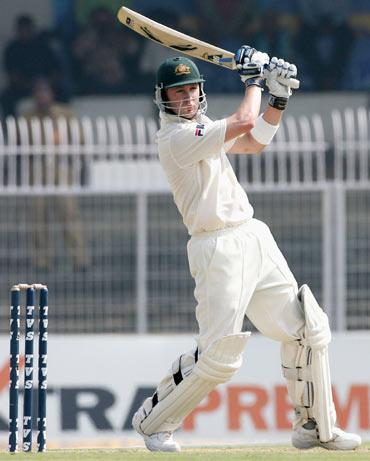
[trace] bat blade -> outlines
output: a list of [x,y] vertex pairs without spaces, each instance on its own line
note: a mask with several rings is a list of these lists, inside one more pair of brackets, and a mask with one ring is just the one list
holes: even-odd
[[172,49],[205,61],[234,70],[236,69],[234,54],[228,51],[197,39],[163,25],[144,16],[126,7],[121,7],[118,13],[118,18],[121,23],[133,30],[137,33],[162,45]]
[[[236,70],[235,54],[231,52],[215,46],[175,30],[159,23],[126,7],[121,7],[118,13],[118,18],[120,22],[137,33],[161,45],[202,60],[233,70]],[[285,85],[289,85],[294,89],[299,88],[300,81],[293,79],[285,79],[281,78],[279,82]]]

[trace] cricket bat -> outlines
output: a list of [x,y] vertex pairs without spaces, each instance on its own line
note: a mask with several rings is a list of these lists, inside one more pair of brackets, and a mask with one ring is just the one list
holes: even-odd
[[[235,54],[231,52],[202,41],[168,27],[150,19],[124,6],[118,11],[118,18],[121,23],[130,28],[137,33],[162,45],[185,54],[236,71]],[[287,85],[294,89],[299,88],[300,81],[296,79],[289,79],[279,78],[280,83]]]

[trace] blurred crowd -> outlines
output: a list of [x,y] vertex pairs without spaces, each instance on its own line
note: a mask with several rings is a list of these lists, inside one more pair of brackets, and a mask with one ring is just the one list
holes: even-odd
[[[270,0],[164,0],[132,0],[123,2],[128,6],[166,25],[231,51],[235,51],[241,44],[249,44],[261,50],[295,63],[299,69],[303,91],[369,90],[370,83],[370,0],[282,0],[278,2]],[[15,19],[14,36],[10,37],[4,49],[2,61],[6,78],[1,93],[1,106],[3,116],[15,114],[19,101],[30,96],[35,81],[41,77],[48,80],[57,101],[68,102],[71,97],[82,95],[150,94],[154,84],[154,77],[157,66],[172,51],[141,37],[119,23],[115,15],[123,1],[111,0],[54,0],[55,22],[48,30],[41,30],[34,17],[24,14]],[[207,92],[231,93],[240,91],[239,81],[232,72],[198,61],[199,66],[207,79]]]

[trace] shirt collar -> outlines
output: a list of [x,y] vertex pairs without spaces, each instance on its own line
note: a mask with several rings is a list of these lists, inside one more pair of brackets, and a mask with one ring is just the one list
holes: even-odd
[[160,111],[160,119],[162,124],[177,123],[181,124],[198,123],[202,122],[202,118],[203,118],[201,115],[192,119],[189,119],[183,118],[173,114],[169,114],[162,111]]

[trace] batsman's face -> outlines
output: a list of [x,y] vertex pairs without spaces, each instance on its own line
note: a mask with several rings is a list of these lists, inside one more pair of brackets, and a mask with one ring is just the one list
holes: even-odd
[[184,85],[167,89],[167,95],[169,104],[172,111],[178,115],[182,117],[192,119],[197,113],[199,105],[200,90],[198,84],[187,84],[189,85]]

